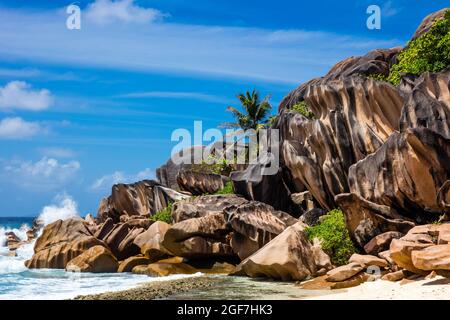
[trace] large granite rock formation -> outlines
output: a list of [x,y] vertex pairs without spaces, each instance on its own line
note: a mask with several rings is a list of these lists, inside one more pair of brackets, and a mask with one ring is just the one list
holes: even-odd
[[316,264],[312,247],[304,232],[305,224],[298,222],[285,230],[265,246],[242,262],[236,269],[234,275],[246,275],[250,277],[266,277],[285,281],[294,280],[303,280],[309,277],[316,275],[318,270],[322,267]]
[[118,184],[113,186],[111,196],[103,199],[100,204],[97,214],[97,220],[99,223],[103,222],[108,218],[113,219],[114,223],[120,222],[122,216],[129,218],[131,217],[136,218],[136,217],[147,218],[159,211],[167,207],[168,203],[187,198],[188,196],[166,187],[154,181],[147,180],[131,184]]
[[226,182],[229,181],[229,178],[218,174],[201,172],[190,170],[181,170],[176,177],[178,185],[181,190],[186,191],[194,195],[214,194],[215,193],[223,188],[224,188]]
[[92,247],[68,262],[66,266],[66,271],[77,272],[104,273],[116,272],[118,268],[118,261],[107,248],[103,246],[99,245]]
[[[450,156],[450,67],[438,73],[425,73],[419,76],[403,75],[401,83],[397,88],[384,81],[373,80],[370,75],[387,75],[401,48],[375,50],[362,57],[353,57],[336,64],[326,76],[312,80],[302,85],[287,96],[280,105],[278,121],[275,127],[280,129],[281,141],[281,161],[293,179],[288,184],[292,193],[309,192],[313,199],[322,209],[329,210],[339,206],[343,209],[352,238],[362,248],[373,238],[385,232],[399,232],[404,234],[416,224],[429,223],[438,219],[445,213],[444,219],[448,219]],[[415,37],[427,32],[435,19],[443,16],[444,10],[427,17],[417,31]],[[291,110],[298,102],[305,102],[315,117],[309,118]]]
[[435,221],[442,211],[437,201],[437,196],[441,187],[450,177],[450,140],[435,132],[425,128],[418,128],[414,129],[408,129],[401,133],[392,134],[386,143],[373,154],[351,167],[349,174],[349,182],[351,192],[360,196],[368,201],[393,208],[402,216],[413,219],[418,223],[423,223]]
[[81,254],[92,247],[97,246],[107,246],[104,242],[94,237],[91,233],[86,222],[80,219],[70,219],[66,220],[60,220],[48,225],[44,228],[41,236],[36,241],[34,248],[34,254],[31,259],[26,261],[25,264],[28,268],[43,268],[64,269],[69,261]]
[[184,200],[178,201],[173,204],[172,215],[172,221],[175,223],[189,219],[202,217],[211,214],[223,212],[224,209],[231,206],[238,206],[248,201],[241,197],[234,195],[205,195],[207,196],[192,197]]
[[210,214],[204,217],[188,219],[177,223],[167,230],[163,238],[162,246],[175,256],[197,259],[203,259],[207,258],[212,259],[233,257],[234,253],[229,244],[226,236],[230,231],[224,218],[223,212],[222,213]]
[[171,253],[162,245],[163,238],[166,232],[170,229],[170,225],[166,223],[161,221],[157,221],[151,225],[149,229],[139,235],[135,238],[134,243],[136,245],[140,248],[142,254],[152,262],[157,261],[165,257]]
[[260,202],[252,201],[238,206],[232,206],[225,209],[224,212],[229,225],[233,232],[231,236],[231,246],[238,256],[243,260],[258,250],[282,232],[289,226],[294,224],[299,221],[283,211],[276,211],[273,207]]
[[[291,173],[297,193],[307,189],[321,207],[328,210],[336,207],[334,196],[349,191],[348,178],[348,171],[351,165],[377,150],[397,128],[403,101],[396,88],[386,83],[377,82],[371,79],[366,79],[359,76],[354,76],[347,78],[339,78],[334,80],[322,79],[314,81],[307,86],[296,90],[303,91],[302,100],[306,101],[316,118],[312,120],[297,113],[284,110],[280,113],[279,125],[282,140],[281,155],[284,163]],[[286,108],[291,106],[290,98],[286,98],[283,102]]]
[[440,225],[436,224],[430,225],[424,225],[418,226],[412,229],[402,238],[392,240],[390,247],[390,258],[400,267],[404,269],[417,274],[426,275],[432,271],[435,271],[445,276],[450,276],[449,269],[450,271],[450,223]]
[[269,204],[278,210],[282,210],[298,217],[303,211],[301,207],[293,202],[290,196],[291,193],[286,181],[289,181],[289,177],[285,178],[286,171],[281,168],[278,170],[277,174],[271,175],[263,175],[262,173],[265,167],[270,165],[270,163],[256,163],[248,166],[245,170],[232,172],[230,175],[231,180],[232,180],[235,193],[240,195],[249,200],[260,201]]

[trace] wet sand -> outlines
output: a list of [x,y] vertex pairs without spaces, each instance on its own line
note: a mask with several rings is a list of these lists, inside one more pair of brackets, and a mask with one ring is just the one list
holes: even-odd
[[262,299],[273,300],[294,300],[310,298],[331,294],[331,291],[307,290],[300,289],[292,282],[278,282],[240,277],[218,276],[201,276],[195,277],[164,281],[153,281],[128,290],[76,297],[75,299],[82,300],[147,300],[160,299],[183,300],[256,300]]

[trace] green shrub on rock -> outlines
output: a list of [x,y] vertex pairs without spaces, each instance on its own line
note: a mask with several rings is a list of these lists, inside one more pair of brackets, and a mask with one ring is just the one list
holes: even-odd
[[385,82],[389,81],[388,80],[388,76],[384,75],[386,74],[378,73],[375,73],[371,74],[365,75],[365,77],[370,78],[376,81]]
[[399,85],[401,78],[401,73],[419,75],[425,72],[438,72],[447,67],[450,63],[450,10],[446,12],[443,19],[436,21],[429,31],[413,41],[411,41],[403,51],[397,57],[398,63],[392,66],[388,81],[395,85]]
[[231,181],[228,181],[221,190],[218,191],[214,194],[218,195],[221,195],[234,194],[233,185]]
[[172,222],[172,215],[171,217],[172,209],[172,203],[168,203],[170,204],[165,208],[151,216],[150,219],[151,220],[156,222],[157,221],[161,221],[165,222],[169,224]]
[[330,256],[332,263],[339,266],[347,263],[351,255],[356,252],[356,250],[351,239],[345,223],[344,215],[340,209],[334,209],[326,215],[321,217],[319,223],[315,226],[306,228],[306,233],[311,241],[315,238],[319,238],[322,244],[322,249]]
[[315,118],[314,114],[310,111],[310,109],[306,103],[305,101],[302,101],[292,106],[291,110],[295,112],[299,113],[305,117],[309,119],[313,119]]

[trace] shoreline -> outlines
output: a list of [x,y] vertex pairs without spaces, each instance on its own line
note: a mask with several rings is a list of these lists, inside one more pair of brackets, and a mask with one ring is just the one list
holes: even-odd
[[162,280],[148,282],[141,284],[136,287],[124,290],[116,291],[111,291],[98,294],[84,295],[79,295],[70,300],[147,300],[164,299],[176,293],[181,293],[197,289],[204,289],[210,287],[214,284],[214,280],[212,278],[200,276],[194,276],[172,280],[168,280],[160,279]]
[[156,300],[160,299],[183,300],[295,300],[300,300],[333,294],[330,290],[306,290],[298,288],[297,282],[282,282],[272,281],[268,279],[256,279],[245,277],[239,277],[220,275],[203,275],[171,280],[165,280],[161,277],[156,281],[151,281],[130,289],[106,292],[98,294],[82,295],[77,296],[72,300]]
[[269,300],[436,300],[450,300],[450,280],[442,277],[421,280],[393,282],[381,280],[363,283],[359,286],[340,290],[312,290],[300,289],[296,282],[276,282],[265,279],[254,279],[243,277],[201,275],[171,280],[160,279],[142,284],[136,287],[124,290],[106,292],[98,294],[82,295],[77,296],[71,300],[157,300],[161,299],[182,300]]

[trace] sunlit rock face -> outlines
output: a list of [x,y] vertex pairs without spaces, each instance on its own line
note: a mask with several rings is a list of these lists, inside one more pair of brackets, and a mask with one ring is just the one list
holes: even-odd
[[184,194],[163,186],[155,181],[145,180],[131,184],[118,184],[113,186],[111,196],[103,199],[100,204],[97,214],[97,222],[103,222],[110,217],[116,223],[137,217],[146,218],[167,207],[168,203],[184,199],[188,197]]
[[[285,98],[281,104],[281,111],[278,126],[281,131],[283,162],[290,171],[299,192],[305,187],[323,208],[331,209],[337,206],[333,198],[337,195],[349,191],[348,172],[350,166],[378,149],[398,127],[403,101],[398,89],[387,83],[375,81],[361,76],[369,69],[384,74],[388,68],[392,57],[399,50],[393,49],[384,51],[378,50],[360,58],[352,58],[337,64],[327,76],[313,80],[301,86]],[[316,119],[309,119],[295,112],[288,112],[298,101],[305,101]]]
[[[387,75],[400,49],[376,50],[362,57],[353,57],[336,64],[326,76],[309,81],[290,93],[280,104],[279,117],[276,127],[280,129],[282,163],[289,172],[291,193],[308,191],[316,204],[327,211],[339,206],[343,209],[352,238],[362,247],[374,237],[384,232],[397,231],[404,233],[416,224],[429,223],[438,219],[440,215],[448,211],[450,159],[450,67],[438,73],[425,73],[420,76],[404,75],[399,86],[395,87],[389,83],[372,79],[367,75],[374,74]],[[314,115],[312,119],[291,110],[293,106],[303,100]],[[418,29],[419,33],[427,29],[425,20],[423,27]]]

